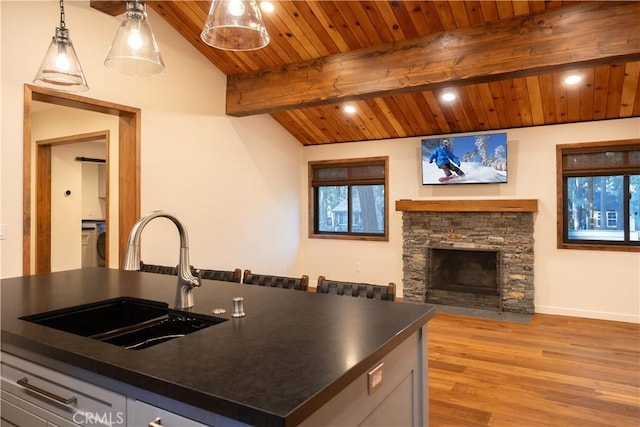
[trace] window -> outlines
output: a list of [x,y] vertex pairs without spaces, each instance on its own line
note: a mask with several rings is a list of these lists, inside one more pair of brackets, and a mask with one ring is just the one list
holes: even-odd
[[388,175],[388,157],[367,158],[333,161],[321,161],[309,162],[310,214],[310,237],[373,240],[388,240],[388,199],[387,195]]
[[625,140],[578,144],[557,145],[559,199],[558,200],[558,248],[613,250],[640,251],[640,140]]

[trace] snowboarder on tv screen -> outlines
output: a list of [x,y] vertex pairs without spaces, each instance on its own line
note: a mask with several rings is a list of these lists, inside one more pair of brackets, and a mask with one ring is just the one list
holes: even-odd
[[455,172],[459,176],[465,176],[464,172],[459,168],[460,162],[456,155],[448,148],[450,144],[448,139],[444,139],[441,144],[441,145],[434,149],[429,159],[429,163],[433,163],[435,159],[437,167],[443,170],[447,178],[452,177],[452,172]]

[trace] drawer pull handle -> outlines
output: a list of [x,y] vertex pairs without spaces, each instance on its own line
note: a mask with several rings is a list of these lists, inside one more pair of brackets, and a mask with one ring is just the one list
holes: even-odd
[[161,423],[161,419],[160,417],[156,417],[154,420],[148,423],[148,427],[163,427]]
[[17,384],[21,385],[27,389],[36,393],[44,396],[57,402],[68,405],[77,402],[77,397],[64,398],[29,383],[27,376],[17,381]]

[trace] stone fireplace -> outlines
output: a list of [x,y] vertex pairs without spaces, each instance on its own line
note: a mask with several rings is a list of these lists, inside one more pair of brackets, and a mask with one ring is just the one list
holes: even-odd
[[405,300],[518,313],[534,314],[533,250],[533,213],[537,211],[537,200],[495,200],[421,201],[401,200],[396,202],[396,210],[403,211],[403,283]]

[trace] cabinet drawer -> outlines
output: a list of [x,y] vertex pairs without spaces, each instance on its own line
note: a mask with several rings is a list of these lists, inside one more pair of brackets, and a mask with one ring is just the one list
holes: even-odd
[[128,422],[130,426],[146,426],[153,427],[157,426],[170,427],[206,427],[205,425],[189,419],[167,411],[140,401],[135,401],[130,403],[130,410]]
[[1,404],[1,418],[0,427],[12,427],[16,426],[25,427],[37,427],[41,426],[48,427],[77,427],[78,425],[60,417],[33,404],[4,391],[2,391]]
[[18,358],[2,352],[1,371],[2,390],[33,404],[38,407],[55,414],[78,425],[104,425],[109,426],[123,424],[126,419],[126,397],[117,393],[102,388],[40,365]]

